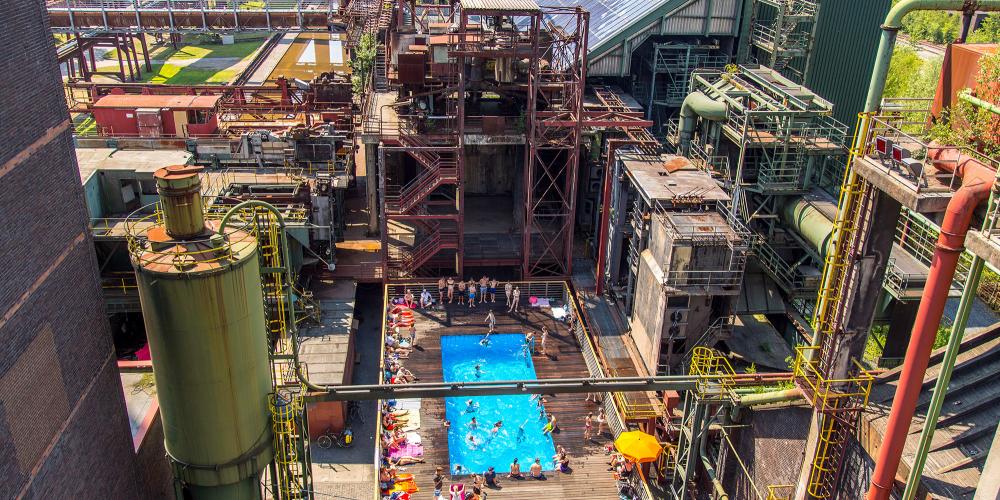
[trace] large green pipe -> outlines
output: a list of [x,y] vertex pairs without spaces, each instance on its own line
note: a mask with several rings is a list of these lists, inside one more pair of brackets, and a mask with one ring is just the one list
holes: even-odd
[[198,189],[197,169],[180,170],[171,167],[155,173],[164,208],[164,225],[150,228],[142,245],[129,245],[150,348],[167,455],[174,471],[176,488],[199,500],[250,500],[260,498],[260,473],[272,459],[272,435],[267,400],[271,387],[267,349],[263,299],[260,283],[257,239],[238,227],[221,234],[206,232],[185,240],[170,234],[172,228],[186,233],[204,223],[200,203],[190,203],[189,191]]
[[976,107],[987,110],[995,114],[1000,114],[1000,107],[988,101],[972,96],[971,89],[965,88],[958,95],[958,99],[968,102]]
[[823,213],[814,201],[802,196],[789,197],[781,207],[780,213],[781,219],[785,224],[790,227],[815,249],[821,258],[825,258],[833,240],[834,225],[832,220]]
[[682,103],[678,127],[679,131],[680,153],[687,154],[690,143],[693,137],[696,121],[696,117],[700,116],[706,119],[716,121],[725,120],[727,111],[727,104],[713,99],[699,90],[687,95]]

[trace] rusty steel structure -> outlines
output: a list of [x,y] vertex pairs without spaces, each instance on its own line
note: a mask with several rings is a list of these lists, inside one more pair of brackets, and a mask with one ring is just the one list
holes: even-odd
[[[274,84],[260,85],[171,85],[163,84],[70,82],[66,84],[67,99],[71,113],[91,113],[99,100],[108,95],[165,96],[221,96],[216,113],[220,116],[221,134],[230,136],[253,130],[284,130],[292,126],[314,127],[320,125],[331,127],[339,132],[353,133],[351,88],[348,80],[334,75],[322,75],[305,87],[293,85],[288,79],[278,78]],[[98,130],[98,135],[116,136],[115,133]],[[288,116],[293,116],[294,125],[290,125]]]
[[48,14],[51,31],[59,33],[76,33],[88,31],[99,31],[105,33],[198,33],[213,32],[270,31],[326,32],[340,23],[341,4],[336,0],[260,0],[256,2],[247,2],[240,0],[46,0],[45,5]]
[[[524,199],[514,203],[523,203],[524,218],[520,255],[476,264],[518,267],[523,278],[570,275],[571,253],[581,130],[584,122],[584,88],[588,13],[579,8],[539,8],[532,0],[501,5],[488,2],[464,1],[448,7],[432,6],[433,14],[427,16],[420,4],[411,4],[407,12],[398,14],[394,22],[412,27],[432,24],[427,19],[447,17],[457,28],[434,37],[433,30],[430,41],[446,51],[446,62],[431,61],[427,77],[415,83],[400,70],[390,79],[405,97],[379,110],[379,163],[384,166],[386,153],[401,153],[416,161],[420,172],[408,180],[379,170],[384,214],[382,221],[385,269],[390,280],[428,274],[429,269],[453,268],[460,272],[465,265],[463,254],[465,226],[463,178],[467,133],[482,132],[496,119],[503,123],[505,116],[468,116],[467,99],[482,92],[482,87],[470,85],[465,67],[485,62],[513,68],[515,60],[524,65],[523,76],[499,82],[492,91],[512,95],[522,107],[524,155]],[[413,243],[407,247],[390,244],[389,227],[401,222],[414,228]],[[435,112],[410,109],[416,100],[431,103]]]

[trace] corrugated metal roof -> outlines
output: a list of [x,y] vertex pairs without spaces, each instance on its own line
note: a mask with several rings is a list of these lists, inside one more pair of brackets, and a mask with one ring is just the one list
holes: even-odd
[[215,107],[222,96],[217,95],[208,96],[176,95],[146,95],[124,94],[112,94],[101,98],[93,104],[93,108],[184,108],[211,109]]
[[[678,3],[678,0],[554,0],[547,3],[564,7],[581,7],[590,13],[590,27],[588,41],[588,45],[591,51],[598,48],[601,44],[630,27],[635,23],[664,5],[670,3]],[[553,17],[556,24],[565,25],[569,20],[569,16],[558,15]]]
[[464,10],[497,11],[536,11],[540,10],[539,5],[533,0],[461,0],[461,5]]

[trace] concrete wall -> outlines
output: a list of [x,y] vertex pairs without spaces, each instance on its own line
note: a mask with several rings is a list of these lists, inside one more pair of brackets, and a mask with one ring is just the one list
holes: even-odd
[[662,274],[650,251],[646,250],[641,253],[635,296],[635,306],[631,321],[631,335],[641,355],[647,370],[651,373],[655,373],[658,363],[664,320],[664,313],[666,306],[666,297],[661,286],[662,280]]
[[129,427],[99,286],[96,261],[87,225],[88,214],[72,144],[71,131],[43,1],[10,0],[0,3],[4,29],[0,31],[0,220],[5,235],[0,239],[0,267],[6,271],[0,285],[0,407],[0,498],[141,498]]
[[[487,195],[512,194],[516,183],[522,182],[520,178],[524,175],[523,165],[524,161],[524,146],[507,145],[505,146],[483,146],[467,147],[465,160],[464,183],[466,195],[472,195],[483,194]],[[523,199],[515,198],[515,204],[523,204]]]

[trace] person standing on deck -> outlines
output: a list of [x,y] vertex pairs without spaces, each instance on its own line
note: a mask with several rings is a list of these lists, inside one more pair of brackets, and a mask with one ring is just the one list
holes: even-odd
[[440,277],[437,284],[439,295],[439,304],[444,304],[444,299],[447,286],[447,283],[444,277]]
[[473,309],[476,305],[476,286],[475,281],[470,280],[468,287],[468,307]]
[[485,302],[486,298],[489,281],[489,279],[485,274],[480,278],[479,283],[480,299],[479,303]]
[[488,286],[488,291],[491,297],[491,302],[494,303],[496,302],[496,290],[498,285],[498,281],[494,278],[489,281]]
[[459,281],[457,285],[458,296],[459,304],[464,304],[466,291],[466,281]]
[[586,442],[586,440],[590,440],[592,436],[593,424],[593,414],[591,411],[585,419],[585,429],[583,438]]
[[495,332],[496,319],[494,313],[492,309],[490,309],[487,316],[485,321],[488,326],[488,333],[486,337],[488,339],[489,335]]
[[434,488],[434,500],[441,500],[442,498],[441,493],[443,489],[444,483],[443,467],[439,466],[436,469],[435,475],[433,476]]
[[455,285],[454,279],[450,276],[447,280],[447,290],[448,302],[449,304],[453,302],[453,298]]
[[510,308],[507,312],[518,312],[519,304],[520,292],[519,287],[515,287],[511,294],[511,301]]
[[606,420],[605,411],[603,407],[602,407],[599,412],[597,419],[598,428],[597,431],[597,435],[599,436],[603,435],[604,430],[606,425]]
[[548,330],[546,326],[542,326],[540,342],[540,346],[541,354],[547,357],[546,344],[548,334]]
[[512,295],[513,287],[512,283],[508,282],[507,282],[504,287],[506,298],[506,306],[510,308]]

